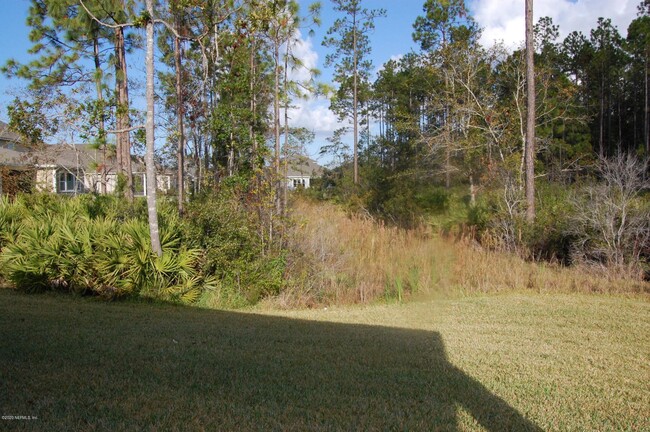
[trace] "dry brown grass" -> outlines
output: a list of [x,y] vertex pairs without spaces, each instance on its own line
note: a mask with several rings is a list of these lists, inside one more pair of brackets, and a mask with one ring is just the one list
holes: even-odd
[[614,275],[588,267],[568,267],[551,263],[526,261],[513,254],[488,251],[463,242],[454,244],[454,280],[459,290],[473,292],[492,292],[530,290],[542,293],[639,293],[650,292],[650,285],[634,278],[628,277],[626,273]]
[[295,280],[295,288],[286,292],[280,301],[285,304],[297,301],[308,305],[313,302],[320,303],[366,303],[385,297],[400,299],[411,293],[420,291],[428,287],[441,285],[441,275],[439,271],[452,257],[446,243],[437,238],[432,238],[424,231],[408,231],[386,226],[368,216],[348,215],[341,209],[333,204],[298,201],[294,207],[296,222],[291,238],[292,249],[299,252],[291,264],[290,271]]
[[312,306],[318,304],[336,304],[367,303],[382,299],[399,301],[410,296],[449,295],[531,290],[538,292],[560,292],[637,293],[650,292],[650,284],[631,279],[603,276],[587,269],[565,268],[558,265],[527,262],[514,255],[487,251],[470,241],[456,241],[442,237],[425,229],[404,230],[388,226],[365,215],[349,215],[332,203],[316,203],[300,200],[293,205],[296,222],[290,240],[292,248],[296,252],[288,264],[293,286],[273,301],[276,306]]

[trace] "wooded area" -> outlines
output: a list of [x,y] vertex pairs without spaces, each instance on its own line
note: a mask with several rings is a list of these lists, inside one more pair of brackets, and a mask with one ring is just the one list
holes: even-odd
[[[464,0],[427,0],[413,26],[413,39],[421,49],[384,63],[375,77],[370,56],[375,19],[386,19],[386,10],[364,8],[361,0],[332,0],[338,16],[321,44],[331,49],[325,65],[334,67],[334,87],[317,82],[318,71],[310,69],[307,80],[294,80],[290,71],[305,67],[294,51],[301,35],[320,23],[318,2],[303,9],[295,0],[146,0],[32,0],[28,20],[34,61],[23,64],[10,59],[1,69],[6,76],[24,78],[30,83],[25,98],[16,98],[8,108],[11,127],[35,147],[51,136],[73,133],[117,159],[124,199],[133,202],[131,155],[146,156],[148,215],[152,252],[163,257],[158,222],[166,218],[157,214],[155,167],[158,162],[177,170],[176,207],[180,217],[193,210],[208,225],[215,222],[196,203],[217,206],[217,213],[230,209],[245,218],[256,257],[286,257],[289,208],[285,179],[286,162],[314,137],[311,131],[293,127],[287,111],[299,98],[326,93],[341,125],[321,151],[338,162],[309,193],[312,197],[337,201],[352,210],[406,229],[425,226],[470,238],[486,248],[517,253],[527,259],[613,268],[637,279],[645,277],[650,249],[650,213],[647,160],[650,153],[650,102],[648,74],[650,55],[650,3],[640,2],[637,16],[623,34],[604,16],[587,35],[574,31],[560,41],[558,28],[549,17],[528,25],[528,45],[512,52],[502,45],[482,46],[480,30]],[[129,94],[134,81],[127,65],[146,51],[146,111],[134,110]],[[205,248],[211,242],[194,233],[195,246]],[[156,133],[166,138],[164,146],[154,148]],[[207,193],[218,198],[215,205],[201,201]],[[436,224],[442,212],[449,216],[446,224]],[[113,214],[107,203],[100,214]],[[161,64],[154,64],[154,50],[159,56]]]
[[[485,45],[470,7],[502,8],[503,1],[425,0],[409,31],[417,48],[382,64],[372,64],[375,30],[392,16],[371,0],[330,0],[323,45],[332,82],[320,82],[307,33],[321,24],[321,5],[303,0],[29,0],[28,24],[32,46],[26,61],[9,59],[0,68],[4,76],[27,84],[7,108],[10,124],[0,123],[0,423],[15,430],[410,430],[483,431],[650,430],[650,302],[650,0],[643,0],[627,29],[617,29],[607,17],[599,18],[588,34],[573,32],[561,39],[559,27],[548,16],[533,22],[533,0],[521,0],[521,46]],[[291,109],[312,97],[325,102],[339,122],[319,151],[331,163],[326,170],[304,155],[320,130],[297,127]],[[400,8],[421,7],[416,1],[388,0]],[[570,7],[587,2],[564,0],[555,3]]]

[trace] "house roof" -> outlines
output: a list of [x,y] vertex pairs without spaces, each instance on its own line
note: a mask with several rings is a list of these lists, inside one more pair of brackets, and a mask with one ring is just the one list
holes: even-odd
[[8,124],[4,122],[0,121],[0,141],[20,144],[23,141],[21,136],[12,130],[10,128]]
[[13,169],[25,168],[29,163],[29,155],[26,148],[20,144],[23,142],[21,136],[10,129],[8,124],[0,121],[0,166],[7,166]]
[[[65,144],[43,145],[36,148],[28,148],[22,144],[23,140],[21,136],[10,129],[9,125],[0,120],[0,166],[8,166],[14,169],[26,169],[32,167],[64,167],[68,169],[81,169],[87,172],[97,170],[99,165],[104,164],[109,172],[116,171],[117,162],[114,155],[104,158],[101,150],[90,144]],[[141,173],[145,171],[145,166],[142,160],[134,157],[132,161],[132,172]]]
[[[64,144],[58,144],[56,145],[47,145],[42,150],[33,152],[33,160],[36,165],[45,166],[49,166],[54,165],[69,168],[78,168],[86,170],[92,169],[103,160],[101,150],[94,148],[90,145],[84,144],[76,144],[72,145]],[[107,166],[111,167],[114,163],[113,158],[108,158],[106,162]]]
[[29,146],[25,146],[23,138],[17,133],[10,129],[7,123],[0,121],[0,165],[8,161],[17,165],[53,165],[69,167],[77,167],[88,168],[93,162],[101,160],[101,151],[94,149],[91,145],[85,144],[78,144],[70,145],[66,144],[48,145],[44,145],[35,147]]
[[290,158],[288,162],[287,177],[303,177],[307,176],[314,177],[320,177],[323,173],[323,168],[319,165],[313,160],[308,157],[304,156],[297,156]]
[[13,148],[10,148],[6,146],[0,145],[0,166],[7,166],[13,168],[24,168],[28,165],[30,165],[29,160],[29,154],[23,151],[19,151]]
[[[112,152],[104,158],[102,150],[91,144],[56,144],[54,145],[48,145],[41,151],[35,152],[33,160],[35,164],[42,166],[51,166],[64,167],[70,169],[82,169],[87,172],[98,171],[100,165],[105,165],[108,172],[117,172],[117,161],[115,156]],[[143,173],[147,170],[144,161],[141,157],[131,155],[131,166],[133,174]],[[168,172],[157,164],[157,174],[163,174]]]

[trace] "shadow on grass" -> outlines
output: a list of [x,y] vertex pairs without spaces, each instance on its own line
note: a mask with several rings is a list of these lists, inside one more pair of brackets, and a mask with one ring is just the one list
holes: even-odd
[[4,415],[38,416],[37,420],[0,420],[0,429],[57,430],[457,430],[459,405],[488,431],[542,430],[511,406],[448,361],[442,339],[438,333],[381,327],[306,321],[265,316],[153,305],[109,304],[57,296],[28,296],[0,291],[0,364],[0,413]]

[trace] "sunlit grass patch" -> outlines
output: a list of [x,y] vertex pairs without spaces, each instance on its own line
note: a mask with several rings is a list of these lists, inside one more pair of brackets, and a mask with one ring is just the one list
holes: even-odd
[[650,307],[647,299],[584,295],[511,294],[399,304],[304,310],[235,313],[175,306],[137,303],[104,303],[96,300],[50,294],[30,296],[0,289],[0,410],[3,415],[34,415],[38,421],[1,421],[2,429],[31,430],[386,430],[647,430],[650,426],[647,378],[650,374]]

